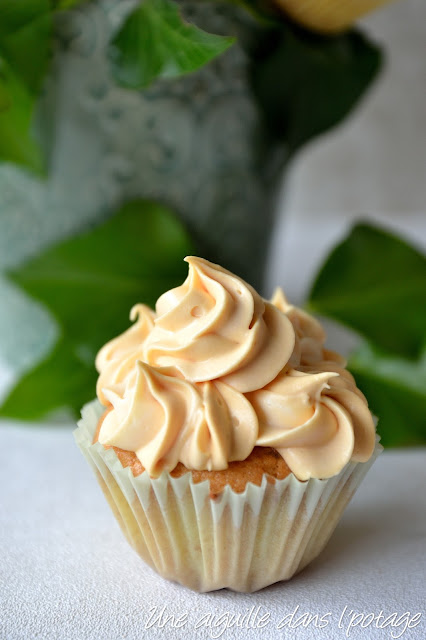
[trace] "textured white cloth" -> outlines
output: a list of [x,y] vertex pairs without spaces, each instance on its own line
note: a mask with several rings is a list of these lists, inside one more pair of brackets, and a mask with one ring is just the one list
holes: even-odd
[[[0,636],[1,640],[106,640],[156,638],[242,638],[268,640],[283,638],[333,640],[401,637],[406,640],[426,638],[426,450],[385,451],[373,465],[323,554],[300,574],[287,583],[280,583],[253,594],[238,594],[226,590],[200,595],[160,578],[140,560],[128,545],[117,525],[90,469],[75,445],[69,428],[25,426],[1,422],[0,497],[1,501],[0,546],[2,553],[0,568],[1,599]],[[356,627],[347,629],[353,614],[363,614]]]

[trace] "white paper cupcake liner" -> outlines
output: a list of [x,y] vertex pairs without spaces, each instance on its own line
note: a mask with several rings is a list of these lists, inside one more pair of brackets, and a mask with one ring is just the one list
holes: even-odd
[[99,443],[92,444],[98,420],[105,409],[95,400],[84,407],[78,429],[74,433],[76,441],[94,471],[113,512],[130,544],[143,559],[162,576],[200,592],[210,591],[226,587],[240,592],[252,592],[278,581],[289,579],[315,558],[325,546],[351,497],[382,448],[378,442],[370,459],[365,463],[349,463],[338,475],[326,480],[313,479],[302,483],[292,474],[274,483],[268,482],[265,476],[260,487],[249,483],[243,493],[235,493],[228,485],[216,499],[211,498],[208,481],[195,484],[190,472],[176,479],[164,472],[158,479],[151,479],[146,471],[135,478],[130,468],[123,468],[113,449],[106,449]]

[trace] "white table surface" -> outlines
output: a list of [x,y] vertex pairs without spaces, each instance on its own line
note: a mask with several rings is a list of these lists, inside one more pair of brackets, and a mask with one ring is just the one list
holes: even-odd
[[[75,445],[69,427],[27,426],[3,422],[0,426],[0,547],[2,554],[0,565],[1,600],[0,635],[1,640],[105,640],[155,638],[258,638],[262,640],[285,638],[306,639],[413,638],[426,639],[426,450],[387,451],[380,456],[364,481],[323,554],[310,566],[289,582],[275,585],[254,594],[237,594],[226,590],[200,595],[160,578],[139,559],[125,541],[86,462]],[[404,618],[398,627],[376,628],[370,618],[410,613],[409,618],[416,627],[405,629]],[[364,614],[365,628],[346,628],[353,614]],[[247,615],[242,628],[229,626],[233,620],[231,614]],[[164,623],[164,614],[182,619],[180,629]],[[303,614],[318,615],[308,626],[295,626]],[[164,606],[164,613],[160,620],[150,618],[151,611],[160,612]],[[297,608],[296,615],[280,628],[280,622]],[[266,615],[264,628],[257,628],[261,615]],[[204,626],[209,622],[217,623],[212,627]]]

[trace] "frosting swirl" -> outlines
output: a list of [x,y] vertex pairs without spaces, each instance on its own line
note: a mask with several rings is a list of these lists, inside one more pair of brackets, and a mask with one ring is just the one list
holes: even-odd
[[144,361],[156,366],[173,366],[188,380],[195,382],[220,379],[242,392],[248,392],[270,382],[287,363],[294,348],[295,336],[291,321],[275,307],[262,299],[251,286],[221,267],[200,258],[188,257],[189,275],[183,285],[166,293],[158,299],[156,307],[157,315],[154,326],[144,345]]
[[133,373],[136,362],[143,357],[143,345],[154,324],[155,314],[150,308],[143,304],[135,304],[130,311],[130,320],[136,323],[127,330],[104,345],[98,353],[95,362],[96,369],[100,373],[97,383],[97,394],[99,399],[103,404],[107,403],[103,388],[112,388],[118,391],[124,389],[123,385],[128,377]]
[[226,469],[229,461],[246,459],[255,445],[258,431],[257,417],[250,403],[241,393],[221,382],[207,382],[196,385],[175,376],[176,372],[170,369],[157,369],[138,360],[134,379],[128,383],[122,397],[114,391],[105,389],[104,394],[113,407],[103,421],[98,440],[104,444],[117,446],[123,449],[134,451],[144,467],[152,477],[158,477],[164,468],[171,470],[180,462],[195,470]]
[[158,299],[155,313],[143,304],[135,305],[131,312],[132,327],[103,347],[95,360],[99,375],[97,393],[100,400],[109,409],[100,428],[98,442],[135,452],[144,468],[154,477],[171,470],[180,462],[192,470],[218,470],[227,468],[229,462],[246,459],[255,446],[274,447],[300,481],[313,477],[328,478],[338,473],[349,460],[366,461],[375,447],[375,426],[365,398],[344,366],[345,361],[337,354],[324,348],[325,332],[317,320],[302,310],[289,304],[281,290],[277,289],[270,303],[263,300],[250,285],[221,267],[200,258],[188,257],[189,274],[182,285],[165,293]]
[[277,287],[270,302],[283,312],[290,320],[294,328],[296,336],[295,347],[289,363],[293,366],[313,364],[325,359],[345,365],[345,359],[335,352],[325,349],[324,345],[326,338],[326,334],[323,328],[316,318],[300,308],[289,303],[284,293],[280,287]]
[[375,427],[365,399],[356,387],[350,374],[340,375],[337,370],[303,371],[291,369],[279,374],[275,380],[260,390],[253,392],[247,396],[256,411],[259,421],[259,434],[257,445],[275,447],[296,476],[301,480],[306,480],[311,477],[328,478],[338,473],[349,460],[366,461],[373,452],[375,441]]

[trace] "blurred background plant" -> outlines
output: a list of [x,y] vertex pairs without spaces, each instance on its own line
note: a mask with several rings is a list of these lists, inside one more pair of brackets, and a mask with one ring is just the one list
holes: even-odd
[[[33,421],[65,408],[77,414],[82,404],[93,397],[95,385],[94,357],[101,344],[128,326],[127,312],[136,300],[152,305],[160,294],[185,278],[184,254],[196,253],[227,266],[261,289],[276,209],[276,196],[283,174],[299,149],[308,141],[342,121],[360,99],[380,69],[380,49],[348,24],[358,16],[335,13],[333,21],[317,10],[293,14],[298,3],[281,0],[285,13],[269,3],[159,0],[79,2],[75,0],[0,0],[0,173],[1,265],[4,275],[2,297],[16,302],[2,307],[8,329],[2,350],[21,375],[4,400],[0,415]],[[422,253],[384,230],[360,223],[326,260],[311,289],[307,306],[356,330],[363,339],[348,363],[379,419],[384,445],[425,444],[426,370],[426,261]],[[43,306],[26,305],[14,285]],[[25,345],[25,324],[36,328]],[[17,364],[18,342],[23,349]]]

